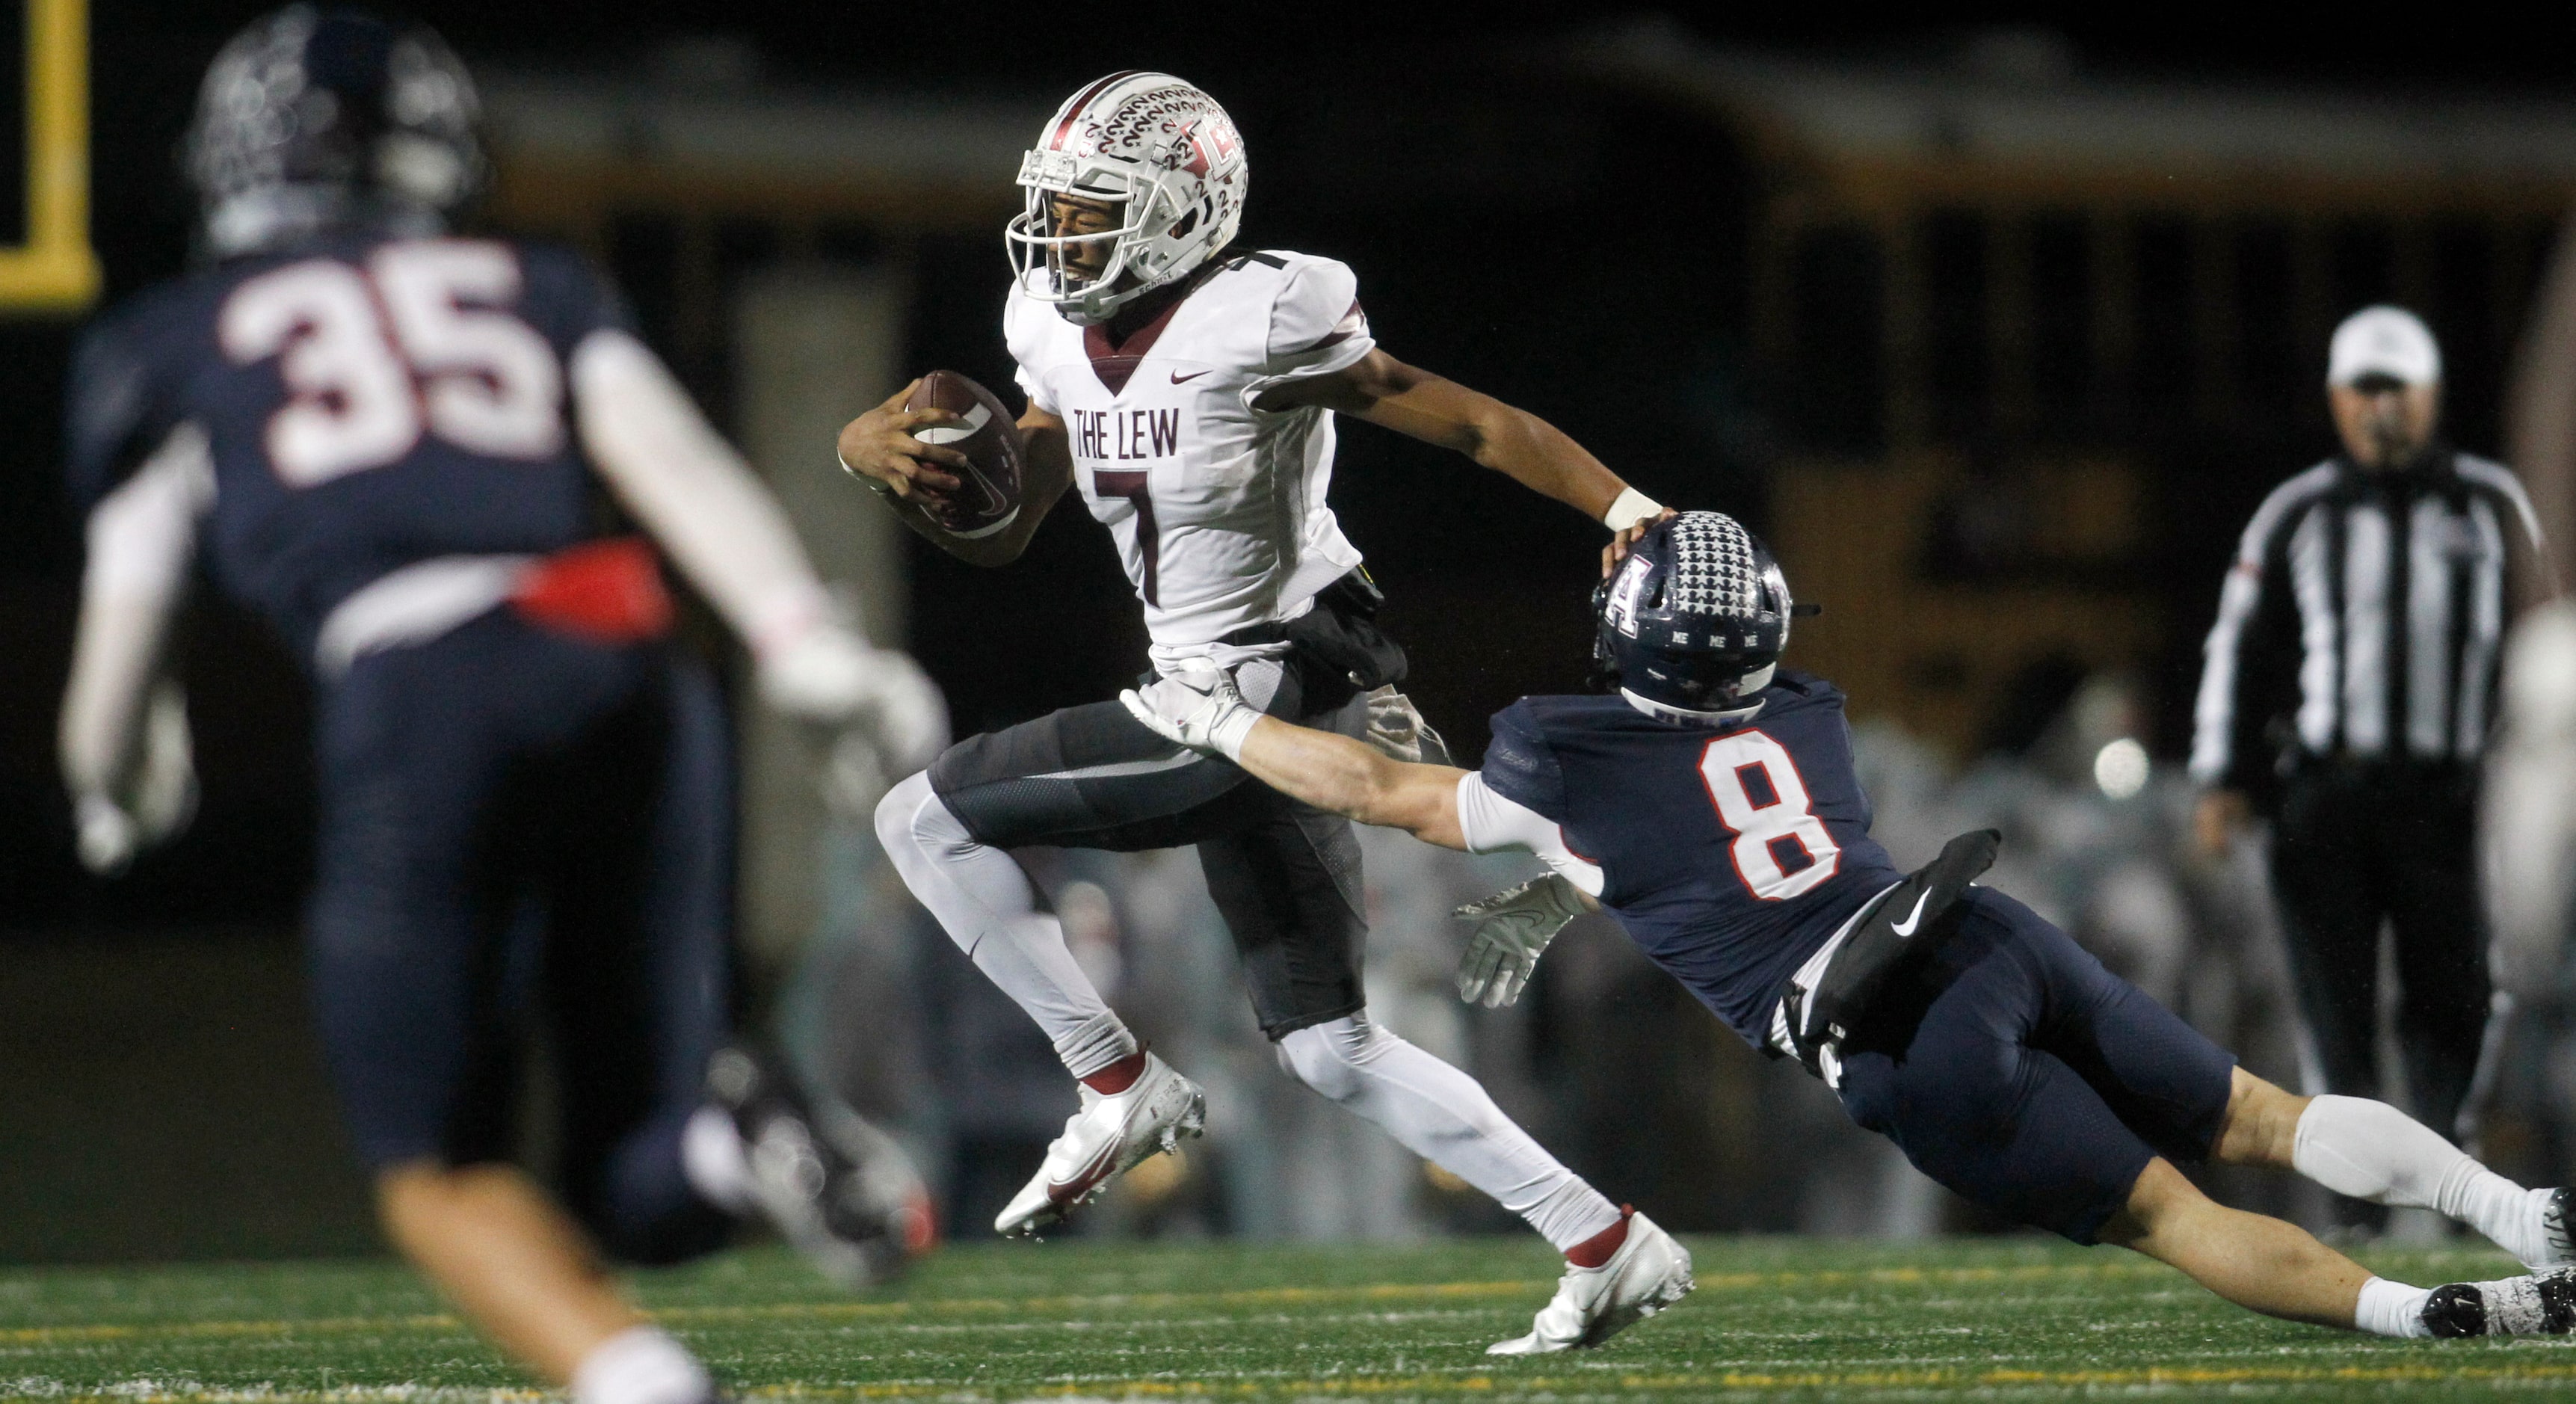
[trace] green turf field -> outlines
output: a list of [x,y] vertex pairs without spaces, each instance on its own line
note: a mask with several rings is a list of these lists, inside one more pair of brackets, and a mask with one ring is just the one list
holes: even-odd
[[[1694,1240],[1700,1291],[1599,1351],[1527,1361],[1489,1361],[1484,1344],[1522,1331],[1551,1288],[1553,1256],[1530,1240],[1504,1238],[1412,1247],[979,1245],[945,1252],[900,1289],[857,1300],[838,1296],[784,1254],[763,1249],[639,1280],[652,1309],[748,1397],[977,1401],[1010,1398],[1488,1400],[1999,1397],[2032,1400],[2125,1395],[2351,1398],[2576,1397],[2576,1341],[2387,1343],[2261,1320],[2220,1304],[2175,1274],[2128,1254],[2022,1239],[1903,1247],[1790,1240]],[[391,1263],[0,1271],[0,1395],[59,1399],[476,1397],[534,1391]],[[2498,1275],[2509,1266],[2494,1254],[2385,1252],[2372,1266],[2420,1282]]]

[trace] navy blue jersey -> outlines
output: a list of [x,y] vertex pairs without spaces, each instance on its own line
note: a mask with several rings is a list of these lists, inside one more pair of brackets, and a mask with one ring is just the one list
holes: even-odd
[[1749,723],[1718,730],[1655,721],[1614,695],[1526,697],[1495,715],[1481,774],[1489,789],[1559,824],[1568,849],[1603,868],[1602,904],[1644,951],[1757,1048],[1785,981],[1866,899],[1903,876],[1869,833],[1871,810],[1856,775],[1841,693],[1822,679],[1782,670]]
[[306,658],[323,615],[353,591],[400,565],[451,554],[548,553],[596,534],[591,482],[569,419],[565,360],[594,329],[624,324],[616,298],[570,250],[495,240],[404,239],[352,231],[287,252],[233,261],[156,286],[122,302],[91,325],[77,348],[70,385],[68,465],[74,502],[90,507],[187,425],[205,434],[216,490],[200,536],[217,581],[272,622]]

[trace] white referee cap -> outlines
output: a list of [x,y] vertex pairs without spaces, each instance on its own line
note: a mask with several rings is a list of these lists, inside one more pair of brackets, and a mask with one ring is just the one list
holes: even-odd
[[2404,308],[2383,304],[2365,308],[2344,319],[2333,334],[2329,351],[2328,385],[2348,388],[2367,376],[2384,376],[2411,387],[2437,384],[2442,376],[2440,351],[2432,334],[2422,320]]

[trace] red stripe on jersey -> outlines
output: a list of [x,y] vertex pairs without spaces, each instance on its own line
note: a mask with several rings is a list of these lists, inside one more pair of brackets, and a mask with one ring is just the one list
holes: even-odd
[[1194,291],[1200,279],[1194,278],[1155,316],[1123,340],[1113,344],[1107,327],[1098,323],[1085,327],[1083,339],[1085,352],[1099,381],[1114,396],[1120,394],[1138,366],[1167,327],[1190,291]]
[[1365,317],[1360,303],[1356,299],[1343,319],[1338,323],[1335,330],[1306,349],[1308,353],[1325,349],[1345,341],[1365,328]]

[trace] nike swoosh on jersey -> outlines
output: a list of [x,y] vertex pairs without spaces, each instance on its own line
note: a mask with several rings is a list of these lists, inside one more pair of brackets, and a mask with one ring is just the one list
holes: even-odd
[[1904,922],[1893,924],[1891,928],[1899,938],[1908,938],[1913,934],[1919,922],[1929,895],[1928,890],[1919,896],[1909,916]]
[[1171,384],[1178,385],[1211,373],[1213,370],[1203,370],[1184,375],[1177,371],[1170,372]]

